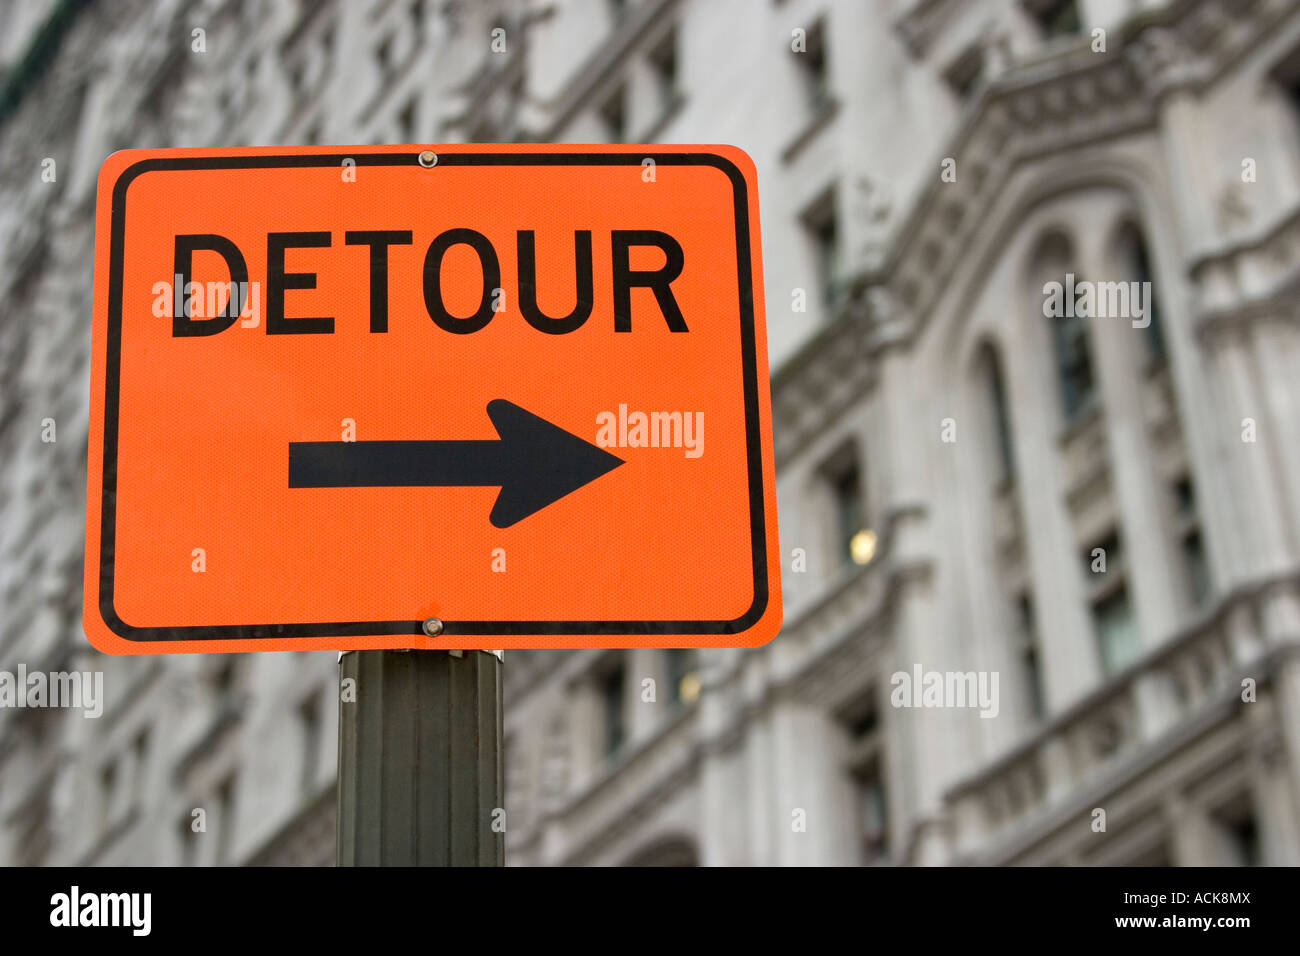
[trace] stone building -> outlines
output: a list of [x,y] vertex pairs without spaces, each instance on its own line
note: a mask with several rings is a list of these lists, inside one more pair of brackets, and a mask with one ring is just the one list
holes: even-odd
[[[0,710],[0,859],[8,863],[327,863],[332,860],[337,670],[333,653],[104,658],[86,646],[79,622],[94,181],[103,156],[122,146],[483,141],[728,142],[748,150],[759,171],[786,615],[782,636],[752,650],[511,652],[506,655],[507,856],[512,864],[1300,864],[1300,447],[1287,439],[1300,425],[1300,346],[1291,294],[1300,275],[1300,5],[1292,0],[620,0],[24,3],[9,1],[0,18],[0,670],[103,669],[107,699],[101,719],[61,710]],[[928,680],[996,692],[980,706],[905,691]],[[1051,286],[1099,291],[1089,308],[1052,309]]]

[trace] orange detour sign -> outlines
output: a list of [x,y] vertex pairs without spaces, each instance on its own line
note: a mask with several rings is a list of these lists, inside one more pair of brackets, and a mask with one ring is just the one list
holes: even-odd
[[781,626],[781,598],[755,174],[748,156],[732,147],[459,145],[123,151],[104,162],[98,188],[84,625],[92,644],[109,653],[137,653],[386,648],[745,646],[768,642]]

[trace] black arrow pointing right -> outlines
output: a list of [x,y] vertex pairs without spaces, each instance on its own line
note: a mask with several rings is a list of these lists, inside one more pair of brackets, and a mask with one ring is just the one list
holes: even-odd
[[507,528],[621,465],[625,461],[507,401],[498,398],[487,405],[487,413],[500,437],[495,440],[458,440],[327,442],[292,442],[289,446],[289,488],[436,486],[448,487],[497,486],[501,489],[489,517],[493,527]]

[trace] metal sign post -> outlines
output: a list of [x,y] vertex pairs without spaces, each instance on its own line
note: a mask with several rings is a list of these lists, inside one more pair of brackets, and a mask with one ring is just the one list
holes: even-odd
[[504,864],[504,777],[502,759],[502,661],[496,652],[478,650],[346,651],[339,660],[340,680],[355,682],[344,686],[340,704],[337,840],[337,863],[341,866],[499,866]]

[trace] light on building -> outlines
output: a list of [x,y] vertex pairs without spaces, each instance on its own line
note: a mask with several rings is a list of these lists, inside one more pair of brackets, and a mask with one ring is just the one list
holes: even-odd
[[865,565],[871,562],[875,555],[877,543],[877,535],[873,530],[863,529],[853,535],[849,544],[851,558],[857,565]]
[[692,672],[683,676],[679,683],[678,690],[679,699],[686,704],[692,704],[698,700],[701,690],[701,683],[697,673]]

